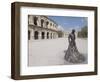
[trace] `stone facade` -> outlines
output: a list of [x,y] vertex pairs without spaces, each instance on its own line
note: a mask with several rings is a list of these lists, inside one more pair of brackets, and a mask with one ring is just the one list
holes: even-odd
[[45,16],[32,15],[28,15],[28,40],[34,40],[47,39],[53,39],[58,38],[58,33],[59,29],[58,28],[58,24],[54,21]]
[[68,37],[70,33],[71,32],[66,31],[64,33],[63,31],[63,36],[64,38],[68,38]]

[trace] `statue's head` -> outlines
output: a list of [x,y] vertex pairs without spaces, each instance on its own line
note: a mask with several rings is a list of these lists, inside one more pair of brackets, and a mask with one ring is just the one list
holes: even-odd
[[75,29],[72,29],[72,33],[74,34],[75,33]]

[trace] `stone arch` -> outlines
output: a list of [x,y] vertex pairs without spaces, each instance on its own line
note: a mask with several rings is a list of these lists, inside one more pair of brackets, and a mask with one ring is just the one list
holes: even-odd
[[47,20],[46,25],[47,29],[48,28],[49,22]]
[[40,32],[36,31],[34,33],[34,38],[35,40],[39,38],[39,33]]
[[41,27],[44,27],[43,23],[44,25],[44,20],[42,18],[41,20]]
[[49,32],[47,32],[47,39],[49,39]]
[[37,25],[38,18],[36,17],[34,17],[34,25]]
[[30,40],[31,34],[30,30],[28,30],[28,40]]
[[51,28],[52,27],[52,23],[50,23]]
[[45,39],[45,32],[41,32],[41,36],[43,37],[40,38]]
[[52,40],[52,32],[50,35],[50,36]]

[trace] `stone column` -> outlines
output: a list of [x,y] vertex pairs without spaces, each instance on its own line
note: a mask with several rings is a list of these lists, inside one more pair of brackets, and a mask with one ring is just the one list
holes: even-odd
[[47,28],[45,19],[44,22],[44,28]]
[[38,17],[37,15],[37,26],[41,26],[40,21],[41,23],[40,19],[39,15]]
[[31,15],[29,15],[28,18],[29,25],[34,25],[34,23],[33,16]]
[[55,40],[55,33],[53,33],[53,36]]
[[38,37],[40,41],[42,38],[42,34],[41,33],[43,32],[39,31],[37,32],[39,32]]
[[56,34],[57,35],[55,32],[55,38],[57,38]]
[[53,40],[53,32],[51,32],[51,36]]
[[49,32],[49,39],[51,39],[51,32]]
[[[29,38],[30,36],[30,40],[34,39],[32,38],[33,36],[33,28],[32,30],[29,26],[28,28],[28,32],[27,33]],[[28,33],[29,32],[31,33]],[[30,34],[30,35],[29,36],[29,34]]]
[[54,34],[54,38],[57,38],[55,36],[55,32]]
[[34,40],[34,31],[35,30],[31,29],[31,32],[30,37],[31,35],[30,39],[33,40]]
[[43,39],[47,39],[47,31],[44,31],[45,35],[44,36],[45,38]]

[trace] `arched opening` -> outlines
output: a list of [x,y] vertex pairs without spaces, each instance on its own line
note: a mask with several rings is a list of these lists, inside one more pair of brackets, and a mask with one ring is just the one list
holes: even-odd
[[42,18],[41,23],[41,27],[43,27],[44,21]]
[[35,31],[34,34],[34,38],[35,40],[38,39],[38,35],[39,35],[38,31]]
[[30,31],[28,29],[28,40],[30,40]]
[[41,36],[42,34],[42,39],[46,38],[45,37],[45,33],[43,31],[42,33]]
[[48,28],[49,22],[47,20],[46,25],[47,29]]
[[49,39],[49,32],[47,32],[47,39]]
[[37,25],[37,22],[38,18],[36,17],[34,17],[34,25]]
[[50,23],[50,27],[52,27],[52,23]]
[[52,38],[52,32],[50,36],[51,36],[51,40]]

